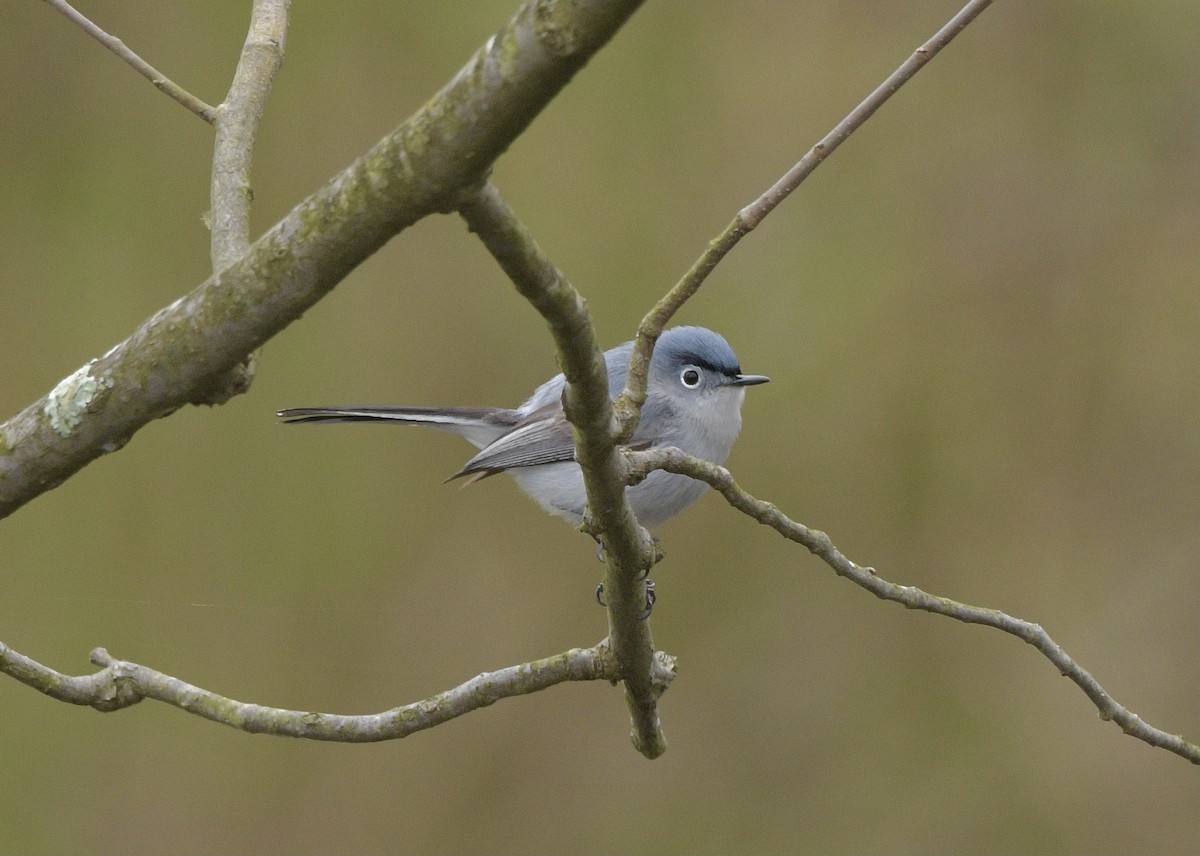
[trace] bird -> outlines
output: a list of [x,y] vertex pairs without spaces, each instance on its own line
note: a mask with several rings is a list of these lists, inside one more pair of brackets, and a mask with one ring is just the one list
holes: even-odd
[[[580,526],[586,510],[586,496],[581,468],[576,464],[572,428],[562,409],[565,376],[561,373],[542,384],[518,408],[380,406],[298,407],[276,411],[284,423],[348,423],[365,422],[428,426],[463,437],[480,451],[446,481],[467,478],[469,483],[504,471],[544,510]],[[701,326],[679,326],[666,330],[659,338],[649,366],[646,399],[629,445],[634,448],[677,447],[685,453],[719,465],[724,463],[741,428],[741,409],[747,387],[768,382],[769,377],[743,373],[735,353],[721,335]],[[708,485],[683,475],[655,471],[626,492],[637,521],[647,529],[659,526],[696,501]],[[604,352],[610,395],[615,399],[624,386],[634,344],[631,340]]]

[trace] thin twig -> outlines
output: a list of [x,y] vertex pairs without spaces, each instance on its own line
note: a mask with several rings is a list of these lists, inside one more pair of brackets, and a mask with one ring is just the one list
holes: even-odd
[[557,347],[560,363],[569,384],[564,395],[564,408],[574,428],[578,461],[583,471],[589,512],[588,529],[603,545],[607,567],[605,585],[611,643],[618,661],[633,725],[633,745],[648,758],[656,758],[665,751],[666,744],[657,713],[658,690],[650,677],[654,647],[648,620],[643,620],[645,597],[644,574],[656,559],[652,542],[633,517],[625,494],[626,472],[624,459],[617,450],[617,428],[612,411],[606,366],[596,340],[587,307],[579,293],[543,253],[496,188],[487,182],[477,193],[466,197],[459,210],[471,230],[479,237],[521,293],[548,322]]
[[1040,625],[1019,619],[997,610],[977,607],[930,594],[916,587],[895,584],[880,577],[874,569],[859,566],[843,555],[824,532],[809,528],[787,517],[773,504],[756,499],[737,485],[726,468],[687,455],[674,447],[626,453],[635,483],[657,469],[688,476],[705,482],[722,494],[733,507],[817,555],[837,573],[882,599],[968,623],[989,626],[1018,637],[1040,651],[1060,672],[1077,684],[1098,709],[1101,719],[1116,722],[1125,733],[1153,746],[1167,750],[1200,765],[1200,746],[1151,726],[1111,697],[1091,674],[1084,669],[1055,642]]
[[920,47],[769,189],[753,202],[742,209],[721,234],[711,241],[704,252],[680,280],[640,321],[625,388],[616,405],[616,413],[622,425],[622,437],[632,436],[646,395],[646,381],[653,347],[666,325],[677,311],[697,290],[720,261],[751,231],[794,190],[843,142],[869,119],[881,106],[990,4],[993,0],[971,0],[930,39]]
[[75,9],[65,0],[44,0],[52,6],[149,80],[161,91],[210,124],[215,123],[218,111],[171,80],[148,63],[126,46],[122,40],[109,34]]
[[231,86],[216,122],[211,185],[211,251],[213,271],[217,273],[244,253],[250,244],[251,162],[257,133],[274,79],[283,62],[288,28],[291,0],[255,0],[248,32]]
[[[210,251],[214,275],[245,253],[250,246],[251,164],[255,140],[274,79],[283,62],[289,19],[291,0],[255,0],[248,32],[231,86],[217,118],[211,177]],[[214,384],[208,404],[220,404],[248,389],[253,379],[261,350],[255,350],[227,375],[224,383]]]
[[[66,676],[0,644],[0,671],[56,699],[106,712],[123,709],[146,699],[157,700],[212,721],[250,732],[334,742],[359,743],[399,739],[507,698],[532,693],[566,681],[616,680],[619,673],[615,657],[605,641],[588,649],[572,649],[550,657],[481,674],[453,688],[426,699],[374,714],[342,715],[273,708],[234,700],[195,686],[141,664],[114,659],[102,647],[92,651],[91,660],[102,669],[90,675]],[[665,686],[674,676],[674,663],[664,655],[655,659],[655,679]]]

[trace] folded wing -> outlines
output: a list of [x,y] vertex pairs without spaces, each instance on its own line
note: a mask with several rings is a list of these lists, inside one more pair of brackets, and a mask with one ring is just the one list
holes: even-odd
[[514,468],[535,466],[575,460],[575,452],[570,424],[566,419],[557,403],[552,403],[532,412],[513,428],[485,447],[450,479],[473,476],[472,481]]

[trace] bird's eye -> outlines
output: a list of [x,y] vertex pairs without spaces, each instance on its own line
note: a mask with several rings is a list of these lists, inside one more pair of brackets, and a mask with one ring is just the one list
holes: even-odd
[[694,389],[700,385],[701,376],[699,371],[696,368],[688,367],[681,372],[680,379],[682,384],[689,389]]

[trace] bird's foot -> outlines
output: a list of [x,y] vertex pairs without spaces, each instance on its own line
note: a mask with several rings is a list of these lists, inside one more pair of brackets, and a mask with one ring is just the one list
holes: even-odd
[[[639,620],[645,620],[649,617],[651,613],[657,598],[655,584],[654,580],[650,579],[643,575],[638,581],[645,581],[645,608],[643,613],[639,616]],[[607,604],[603,598],[603,594],[604,588],[603,584],[599,584],[595,591],[595,597],[598,604],[607,608]]]

